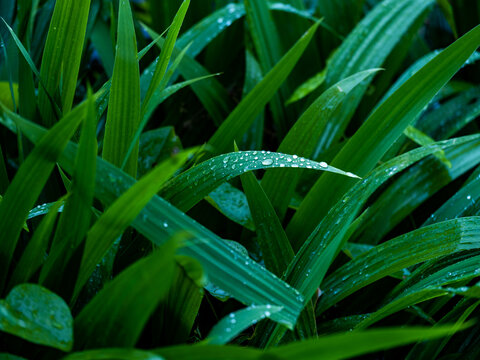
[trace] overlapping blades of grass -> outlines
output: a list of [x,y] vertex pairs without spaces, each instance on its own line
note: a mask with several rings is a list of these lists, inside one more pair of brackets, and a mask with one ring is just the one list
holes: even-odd
[[[0,289],[3,289],[4,284],[13,253],[15,249],[19,235],[29,211],[33,206],[53,170],[56,162],[84,116],[84,108],[78,108],[78,110],[70,112],[63,120],[55,125],[41,140],[17,172],[4,197],[0,204],[0,231],[3,239],[0,245]],[[9,110],[4,107],[4,115]],[[12,112],[8,116],[15,116]]]
[[164,78],[175,46],[175,43],[191,0],[184,0],[174,19],[170,28],[169,29],[167,37],[162,47],[162,51],[157,63],[147,90],[142,103],[142,118],[154,93],[160,85],[166,88],[167,82],[161,83]]
[[70,188],[68,190],[69,196],[66,201],[49,251],[49,257],[40,274],[40,282],[50,289],[56,289],[62,295],[72,290],[74,286],[69,286],[65,283],[73,283],[75,279],[64,280],[66,267],[72,256],[82,242],[90,226],[92,212],[91,208],[93,203],[95,183],[95,175],[97,152],[96,129],[97,121],[94,101],[90,91],[87,103],[87,113],[82,128],[79,144],[79,149],[75,163],[75,167]]
[[[476,27],[439,54],[407,81],[373,112],[363,125],[347,143],[333,160],[332,165],[341,168],[346,168],[362,177],[371,170],[410,123],[415,119],[418,114],[461,67],[480,44],[480,27]],[[355,182],[350,179],[340,179],[324,174],[310,190],[287,228],[287,233],[293,239],[298,240],[293,248],[299,248],[304,240],[328,211]]]
[[[283,306],[283,310],[271,316],[272,319],[292,328],[303,306],[304,298],[299,292],[280,280],[261,266],[229,245],[213,233],[194,221],[183,213],[158,196],[154,196],[151,200],[135,219],[131,225],[155,244],[161,245],[177,232],[188,231],[198,240],[179,250],[180,253],[193,257],[199,260],[208,275],[210,281],[238,300],[248,305],[257,304],[267,304]],[[135,180],[107,162],[97,158],[96,198],[108,205],[134,184]],[[15,133],[17,124],[31,141],[36,142],[45,133],[45,129],[11,113],[16,125],[0,117],[0,122]],[[64,152],[60,162],[63,168],[69,173],[73,173],[75,156],[77,149],[76,144],[70,143]]]
[[[455,288],[446,288],[447,285],[465,282],[472,279],[478,275],[478,264],[480,257],[477,250],[453,254],[433,263],[431,261],[418,268],[408,279],[397,286],[380,309],[364,318],[364,320],[355,327],[358,329],[367,327],[387,316],[423,301],[431,299],[440,296],[451,294],[456,292]],[[469,289],[466,287],[460,287],[457,293],[465,293]]]
[[[244,3],[250,31],[263,73],[266,74],[280,61],[283,52],[279,35],[266,1],[260,0],[245,0]],[[284,104],[289,94],[287,83],[280,87],[280,92],[274,95],[270,101],[270,105],[275,123],[278,131],[282,134],[286,133],[288,128],[287,121],[287,112],[284,108]]]
[[[395,48],[402,38],[416,22],[434,2],[433,0],[385,0],[378,3],[355,28],[344,41],[328,63],[325,85],[330,86],[347,77],[361,71],[380,67]],[[365,82],[354,91],[344,103],[332,121],[331,125],[324,134],[323,149],[327,149],[336,140],[340,137],[360,102],[370,82]]]
[[[337,108],[347,96],[350,91],[360,84],[367,78],[378,70],[367,70],[341,81],[327,90],[306,110],[289,131],[282,141],[277,151],[279,152],[295,154],[309,158],[313,155],[315,149],[322,134],[328,126],[329,121]],[[267,171],[262,180],[262,184],[276,211],[280,219],[283,219],[293,193],[302,172],[294,172],[286,170],[279,171],[275,170],[273,171]]]
[[213,147],[215,154],[223,153],[231,149],[235,140],[240,142],[241,138],[251,125],[258,115],[276,92],[292,70],[309,43],[319,25],[318,22],[310,28],[264,78],[240,103],[223,123],[210,139],[208,144]]
[[352,242],[375,244],[414,210],[441,189],[474,167],[479,164],[480,148],[480,140],[446,150],[445,155],[453,165],[450,169],[433,156],[423,160],[409,169],[390,184],[369,207],[369,216],[364,218],[353,237]]
[[43,54],[42,63],[40,71],[41,78],[45,81],[45,88],[40,87],[38,97],[39,107],[43,120],[43,124],[50,127],[56,120],[55,110],[52,106],[50,97],[51,95],[61,108],[63,113],[69,112],[72,106],[74,97],[85,38],[88,17],[90,6],[90,0],[76,1],[60,0],[56,2],[53,16],[51,21]]
[[[76,318],[74,323],[76,336],[75,349],[107,347],[134,347],[148,319],[155,309],[161,299],[166,296],[173,279],[175,262],[173,257],[179,242],[172,239],[152,254],[138,261],[125,270],[109,283],[87,304]],[[120,297],[123,301],[118,301]]]
[[175,156],[162,162],[138,181],[116,200],[102,215],[88,232],[81,264],[77,281],[74,292],[75,299],[84,285],[98,264],[112,246],[116,238],[121,235],[124,231],[137,216],[144,207],[159,190],[165,181],[175,173],[193,154],[195,150],[186,150]]
[[[288,283],[300,290],[306,298],[311,298],[321,284],[332,262],[343,247],[351,225],[361,207],[373,192],[391,177],[405,169],[417,161],[437,151],[472,141],[477,141],[480,136],[471,136],[437,143],[417,149],[391,160],[378,167],[364,180],[351,189],[330,211],[303,245],[290,264],[284,277]],[[276,342],[280,341],[284,331],[277,326],[274,330],[273,326],[263,337],[267,339],[273,334]]]
[[45,261],[44,256],[47,250],[50,239],[57,217],[59,209],[64,204],[64,198],[62,197],[50,207],[46,215],[30,240],[19,261],[9,281],[8,286],[9,289],[16,285],[23,283],[28,282],[30,279]]
[[323,282],[322,287],[324,291],[317,305],[317,316],[334,304],[361,288],[381,278],[407,267],[432,259],[466,250],[471,250],[480,248],[479,236],[480,232],[480,217],[470,217],[446,221],[421,228],[381,244],[355,258],[336,271]]

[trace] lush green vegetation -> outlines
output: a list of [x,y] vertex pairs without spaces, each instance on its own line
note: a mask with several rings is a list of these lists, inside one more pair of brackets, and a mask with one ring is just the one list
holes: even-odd
[[480,140],[477,118],[480,114],[480,53],[480,6],[477,0],[250,0],[240,1],[218,0],[13,0],[0,2],[0,196],[0,359],[341,359],[357,357],[395,359],[480,358],[480,324],[475,320],[480,302]]

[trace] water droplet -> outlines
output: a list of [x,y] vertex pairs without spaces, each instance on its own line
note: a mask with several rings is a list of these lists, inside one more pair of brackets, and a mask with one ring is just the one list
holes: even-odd
[[265,314],[265,316],[269,317],[271,314],[269,311],[266,311]]
[[166,228],[169,226],[167,222],[163,222],[163,227]]
[[327,168],[328,166],[329,165],[325,162],[320,162],[319,165],[323,168]]
[[222,24],[224,20],[224,19],[225,18],[221,17],[217,19],[217,23],[220,24]]
[[271,165],[273,164],[273,160],[271,159],[266,159],[262,161],[262,165],[267,166]]

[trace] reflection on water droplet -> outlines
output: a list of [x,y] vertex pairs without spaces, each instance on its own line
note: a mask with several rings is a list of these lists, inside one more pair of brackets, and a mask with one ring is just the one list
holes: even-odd
[[328,166],[329,165],[325,162],[320,162],[319,165],[323,168],[327,168]]
[[262,161],[262,165],[267,166],[271,165],[273,164],[273,160],[271,159],[266,159]]

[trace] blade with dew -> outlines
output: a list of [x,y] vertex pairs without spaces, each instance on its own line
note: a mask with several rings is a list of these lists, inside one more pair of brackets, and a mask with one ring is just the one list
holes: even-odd
[[271,151],[244,151],[229,153],[217,156],[205,161],[181,174],[169,181],[161,191],[160,195],[180,209],[185,211],[188,210],[224,182],[242,174],[247,171],[272,168],[287,168],[319,170],[331,172],[349,177],[356,177],[356,175],[334,168],[323,162],[319,163],[299,156],[272,152]]

